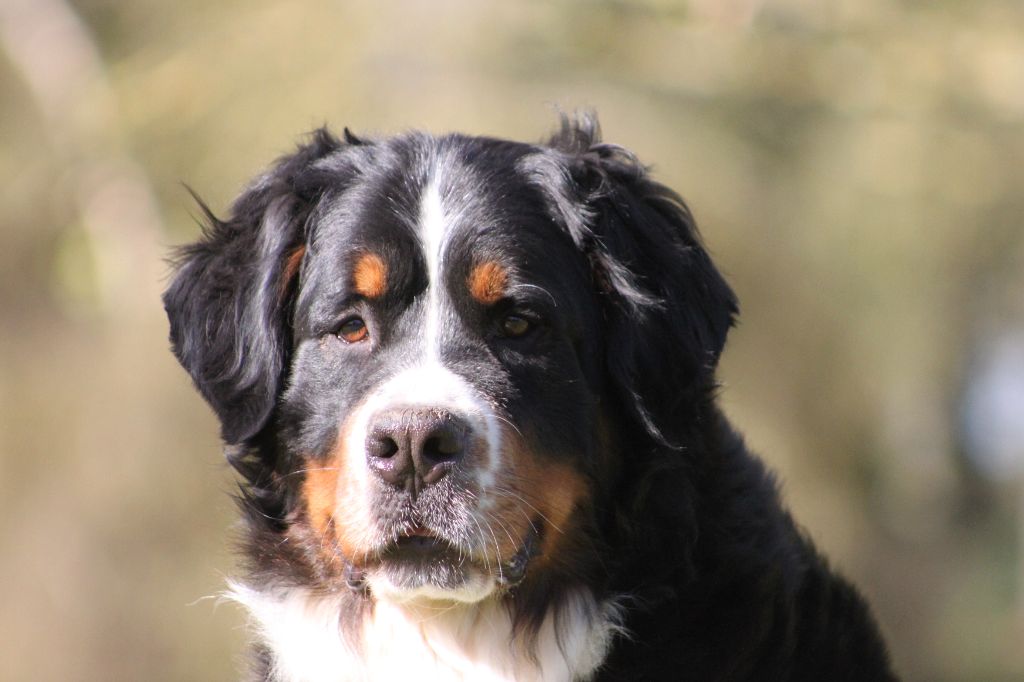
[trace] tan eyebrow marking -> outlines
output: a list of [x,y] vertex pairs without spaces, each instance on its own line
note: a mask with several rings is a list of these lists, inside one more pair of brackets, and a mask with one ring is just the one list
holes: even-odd
[[358,257],[353,273],[353,284],[356,292],[370,299],[377,298],[387,290],[387,265],[379,255],[372,253],[363,253]]
[[493,261],[488,261],[477,265],[473,268],[468,278],[467,283],[472,297],[480,303],[489,305],[497,302],[505,295],[508,279],[508,274],[506,269],[498,263]]

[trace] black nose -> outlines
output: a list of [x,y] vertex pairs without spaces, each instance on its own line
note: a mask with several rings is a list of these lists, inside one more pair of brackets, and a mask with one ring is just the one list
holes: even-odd
[[465,422],[447,411],[405,408],[385,411],[377,414],[371,422],[366,445],[368,464],[383,480],[395,486],[404,488],[415,497],[426,486],[440,481],[464,455],[469,429]]

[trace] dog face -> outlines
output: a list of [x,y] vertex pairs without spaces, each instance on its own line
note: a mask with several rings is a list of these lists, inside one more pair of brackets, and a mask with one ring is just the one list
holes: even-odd
[[313,236],[302,257],[294,318],[294,354],[280,409],[306,473],[301,495],[308,521],[332,556],[340,556],[366,575],[374,594],[479,600],[501,584],[517,580],[528,559],[551,543],[587,494],[597,453],[594,430],[584,427],[597,421],[599,378],[590,361],[599,350],[587,342],[598,325],[598,306],[586,287],[587,269],[568,236],[559,232],[542,210],[540,193],[515,172],[515,160],[524,150],[460,144],[407,150],[402,145],[373,164],[375,173],[357,176],[322,197],[308,225]]
[[711,378],[735,308],[732,294],[711,265],[684,206],[672,192],[651,181],[627,151],[597,143],[592,123],[568,123],[548,145],[536,146],[483,138],[410,135],[378,141],[336,140],[324,132],[261,178],[237,201],[228,222],[213,219],[204,240],[184,251],[178,276],[165,297],[175,351],[219,416],[236,465],[246,480],[245,501],[270,553],[262,570],[296,572],[325,588],[347,582],[379,599],[477,602],[535,575],[578,574],[597,557],[606,518],[615,514],[621,481],[637,480],[653,446],[672,445]]

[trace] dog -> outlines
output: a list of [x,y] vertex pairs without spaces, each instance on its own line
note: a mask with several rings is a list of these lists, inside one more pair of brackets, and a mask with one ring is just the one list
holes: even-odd
[[440,137],[415,132],[377,140],[321,130],[248,186],[222,221],[200,201],[206,224],[201,240],[180,250],[175,277],[164,296],[173,351],[220,420],[228,461],[239,472],[246,572],[229,591],[249,611],[256,633],[251,678],[284,682],[358,680],[895,680],[883,641],[863,598],[829,567],[783,508],[772,475],[744,445],[716,404],[716,365],[737,312],[737,299],[708,256],[689,210],[677,193],[655,181],[631,151],[601,141],[596,117],[563,115],[559,129],[542,145],[455,134]]

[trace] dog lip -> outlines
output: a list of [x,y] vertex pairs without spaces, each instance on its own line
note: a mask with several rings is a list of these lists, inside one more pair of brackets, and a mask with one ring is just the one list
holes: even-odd
[[434,532],[421,525],[420,526],[416,526],[411,529],[400,534],[399,539],[409,537],[417,537],[436,538],[437,536]]
[[442,551],[447,549],[451,546],[446,540],[426,527],[422,526],[416,526],[399,534],[392,547],[396,551],[410,550],[414,552],[433,551]]
[[540,553],[541,526],[535,521],[531,527],[519,550],[506,562],[500,568],[498,582],[508,589],[516,587],[525,577],[530,561]]

